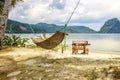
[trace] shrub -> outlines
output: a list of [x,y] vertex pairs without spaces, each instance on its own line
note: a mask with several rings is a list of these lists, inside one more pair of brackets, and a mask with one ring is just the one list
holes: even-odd
[[17,46],[24,47],[25,47],[25,43],[27,43],[29,39],[27,38],[21,38],[20,36],[12,35],[11,37],[9,36],[5,36],[3,40],[3,46],[16,46],[19,47]]

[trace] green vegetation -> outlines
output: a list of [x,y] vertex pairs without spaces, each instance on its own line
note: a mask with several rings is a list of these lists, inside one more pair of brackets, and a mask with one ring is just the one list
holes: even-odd
[[[65,26],[61,26],[53,24],[42,23],[34,24],[30,24],[32,25],[25,23],[23,23],[11,20],[8,20],[8,23],[6,33],[12,32],[17,33],[33,33],[30,27],[32,27],[35,33],[55,33],[56,31],[63,30],[61,31],[65,30],[62,28]],[[97,32],[102,33],[120,33],[120,22],[117,18],[113,18],[109,20],[105,22],[105,23],[101,29],[99,29],[101,30]],[[94,30],[84,26],[68,26],[66,31],[69,33],[96,33],[96,31],[94,31]]]
[[113,18],[109,20],[105,22],[105,23],[102,27],[99,32],[102,33],[120,33],[120,22],[117,18]]
[[21,47],[25,47],[25,46],[29,39],[27,38],[21,38],[20,36],[12,35],[11,37],[9,36],[5,36],[3,40],[3,45],[6,46],[10,46]]
[[[57,25],[53,24],[41,23],[35,24],[31,24],[23,23],[11,20],[8,20],[7,28],[6,29],[6,33],[12,33],[10,32],[17,33],[33,33],[31,29],[32,26],[32,30],[33,29],[35,33],[55,33],[57,31],[61,31],[59,30],[64,31],[64,25],[62,26]],[[68,26],[67,28],[67,32],[70,33],[94,33],[97,32],[87,27],[83,26]]]
[[[21,47],[34,48],[38,46],[34,44],[27,44],[27,45],[25,44],[29,42],[27,41],[30,39],[26,38],[22,38],[19,36],[17,36],[13,34],[14,35],[10,36],[6,35],[3,40],[3,46],[10,46],[17,47]],[[60,50],[58,49],[64,50],[68,48],[68,45],[63,45],[62,43],[60,44],[51,50],[56,51]],[[48,37],[45,32],[42,36],[40,36],[41,39],[46,40]]]
[[[14,8],[17,3],[22,1],[24,0],[11,0],[11,7]],[[5,0],[0,0],[0,16],[2,13],[3,9]]]

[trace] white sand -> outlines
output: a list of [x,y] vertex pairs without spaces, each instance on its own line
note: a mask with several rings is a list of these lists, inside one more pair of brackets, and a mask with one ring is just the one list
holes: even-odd
[[65,53],[61,53],[61,51],[57,51],[45,50],[38,48],[32,48],[34,49],[30,48],[12,48],[12,50],[11,51],[3,52],[5,51],[0,51],[0,56],[6,56],[11,57],[15,60],[17,61],[29,59],[27,58],[39,57],[37,56],[45,57],[53,59],[60,58],[74,57],[83,58],[88,58],[99,59],[114,58],[120,58],[120,55],[119,54],[115,54],[103,53],[90,52],[89,54],[76,54],[72,55],[71,50],[67,50],[63,52]]

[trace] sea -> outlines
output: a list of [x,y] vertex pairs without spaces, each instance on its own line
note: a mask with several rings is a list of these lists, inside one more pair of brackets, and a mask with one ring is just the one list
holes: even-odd
[[[68,48],[72,48],[72,41],[89,41],[87,42],[91,45],[87,46],[89,50],[90,51],[94,52],[111,53],[120,54],[120,34],[116,34],[106,33],[103,34],[99,33],[69,33],[66,37],[66,44],[70,47]],[[30,38],[34,37],[43,36],[43,34],[41,33],[39,34],[16,34],[14,35],[19,35],[24,38]],[[46,34],[48,38],[49,37],[53,35],[55,33],[48,33]],[[11,36],[13,34],[6,34]]]

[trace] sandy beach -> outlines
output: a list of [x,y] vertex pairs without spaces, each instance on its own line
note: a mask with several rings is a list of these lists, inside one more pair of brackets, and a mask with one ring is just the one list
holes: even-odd
[[1,0],[0,3],[0,80],[120,80],[120,7],[120,0],[92,0],[94,1],[86,0],[29,0]]
[[93,51],[89,52],[89,54],[84,54],[78,53],[73,55],[72,52],[72,50],[70,49],[64,51],[64,53],[61,52],[61,50],[55,51],[51,50],[47,50],[37,47],[39,48],[21,48],[17,47],[19,48],[12,47],[10,48],[6,48],[5,50],[1,50],[0,52],[0,56],[7,56],[12,58],[16,61],[26,60],[27,59],[42,56],[40,57],[45,57],[50,59],[65,58],[73,57],[80,58],[86,58],[97,59],[101,59],[116,58],[120,58],[120,54],[110,53],[110,54],[106,52],[102,53]]
[[[10,48],[6,48],[0,51],[0,57],[7,57],[14,60],[16,63],[16,67],[9,71],[4,71],[0,76],[0,80],[120,80],[120,56],[119,54],[115,54],[103,53],[92,52],[92,51],[88,54],[76,54],[72,55],[71,50],[67,50],[63,52],[65,53],[61,53],[61,50],[55,51],[50,50],[46,50],[39,48],[18,48],[12,47]],[[1,62],[2,60],[4,58],[1,58]],[[8,68],[10,67],[9,65]]]

